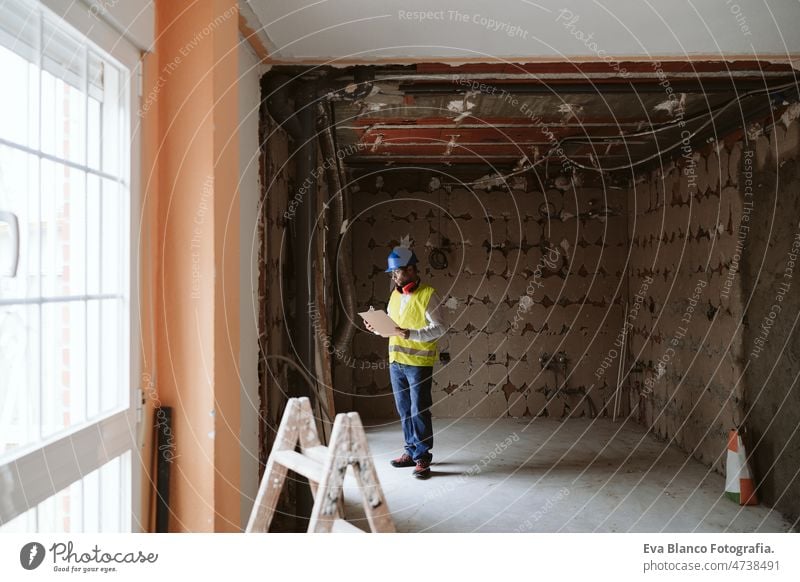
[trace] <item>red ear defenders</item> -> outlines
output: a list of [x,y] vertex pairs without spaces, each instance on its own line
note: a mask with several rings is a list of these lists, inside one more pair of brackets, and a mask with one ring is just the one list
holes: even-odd
[[411,294],[418,286],[418,281],[413,281],[401,287],[397,284],[396,287],[399,292],[403,294]]

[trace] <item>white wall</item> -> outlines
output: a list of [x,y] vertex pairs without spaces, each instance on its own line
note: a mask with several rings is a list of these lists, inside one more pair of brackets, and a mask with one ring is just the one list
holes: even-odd
[[239,54],[240,186],[240,342],[241,434],[241,513],[243,527],[247,522],[258,487],[258,415],[259,410],[257,322],[258,312],[257,219],[259,211],[260,188],[258,166],[258,113],[260,96],[259,79],[262,73],[260,61],[246,42],[241,40]]
[[[124,37],[142,51],[152,51],[154,46],[155,10],[154,0],[82,0],[89,8],[90,15],[102,19],[113,27],[119,35]],[[75,2],[62,0],[47,0],[48,4],[71,6]]]
[[[627,0],[606,0],[602,3],[591,0],[503,0],[492,2],[484,0],[327,0],[248,0],[275,49],[271,56],[276,59],[350,57],[354,59],[459,57],[485,61],[487,57],[572,58],[602,58],[606,55],[635,57],[753,55],[785,57],[789,54],[800,55],[800,2],[788,0],[650,0],[646,2]],[[404,13],[426,11],[430,18],[423,21]]]

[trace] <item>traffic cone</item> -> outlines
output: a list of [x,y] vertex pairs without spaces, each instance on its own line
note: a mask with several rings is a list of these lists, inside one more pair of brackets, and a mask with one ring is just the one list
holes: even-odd
[[755,485],[747,461],[747,457],[742,440],[737,429],[730,429],[727,450],[726,484],[725,491],[726,496],[740,505],[757,505],[758,501],[755,491]]

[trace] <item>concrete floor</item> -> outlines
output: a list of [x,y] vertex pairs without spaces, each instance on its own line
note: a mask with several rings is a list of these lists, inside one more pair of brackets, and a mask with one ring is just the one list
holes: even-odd
[[[744,508],[723,497],[724,479],[678,449],[658,441],[636,423],[619,424],[603,419],[575,419],[565,422],[506,418],[494,421],[489,419],[435,419],[434,459],[431,478],[425,481],[412,478],[410,468],[395,469],[388,462],[401,453],[402,433],[398,422],[368,423],[368,439],[382,485],[399,532],[787,532],[792,526],[778,513],[762,506]],[[345,485],[346,517],[366,530],[355,481],[350,470]]]

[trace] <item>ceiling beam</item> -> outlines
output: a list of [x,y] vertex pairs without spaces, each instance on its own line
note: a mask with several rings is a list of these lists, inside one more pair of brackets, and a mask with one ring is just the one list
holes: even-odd
[[[513,57],[455,57],[445,58],[395,57],[368,59],[358,59],[346,57],[332,58],[301,57],[290,59],[268,58],[264,64],[277,65],[307,65],[311,66],[322,65],[334,67],[345,67],[357,65],[400,65],[419,64],[442,65],[472,65],[499,64],[511,66],[539,64],[561,64],[565,63],[578,64],[606,64],[610,60],[621,63],[652,63],[656,62],[691,63],[747,61],[753,63],[753,54],[695,54],[682,56],[672,55],[651,55],[647,56],[631,55],[609,56],[605,58],[585,56],[545,57],[517,56]],[[759,59],[764,65],[773,64],[790,64],[800,62],[800,54],[785,54],[760,54]]]
[[[639,82],[631,80],[616,82],[583,82],[572,80],[541,82],[534,81],[505,83],[496,81],[492,83],[492,91],[484,93],[489,94],[496,92],[496,88],[501,88],[509,94],[597,94],[664,93],[664,86],[656,79]],[[752,80],[735,78],[724,79],[677,80],[671,80],[670,85],[673,91],[681,93],[696,93],[705,95],[711,93],[728,93],[735,89],[739,91],[747,91],[765,89],[765,79]],[[440,82],[400,83],[400,90],[409,95],[461,94],[472,90],[472,85],[456,82],[444,83]]]

